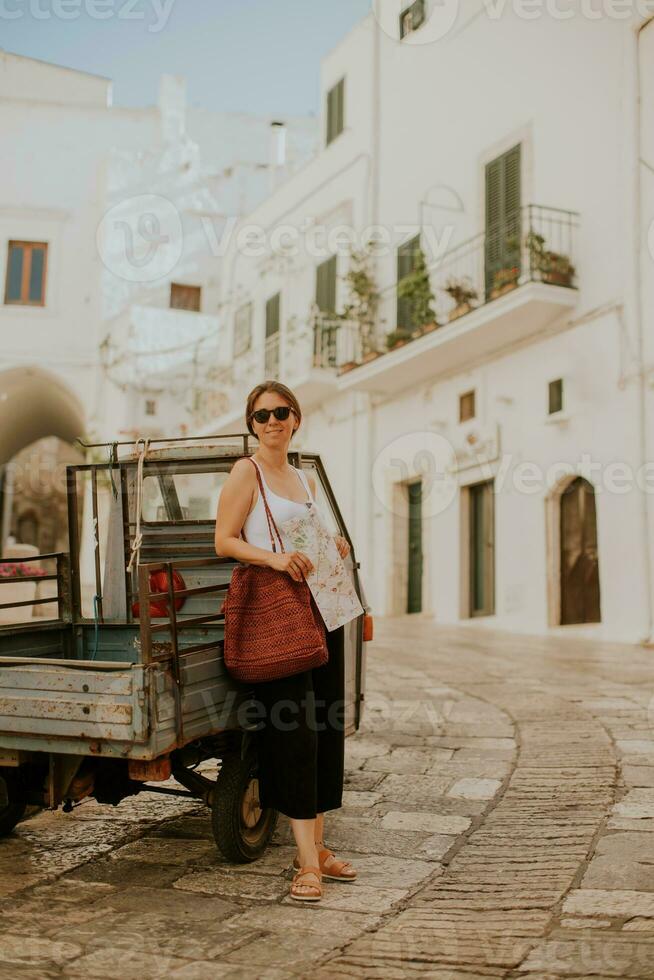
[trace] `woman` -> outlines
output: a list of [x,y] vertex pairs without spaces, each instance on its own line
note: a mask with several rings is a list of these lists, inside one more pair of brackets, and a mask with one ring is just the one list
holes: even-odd
[[[300,901],[318,901],[322,896],[321,877],[351,882],[357,875],[349,862],[339,861],[323,842],[324,811],[342,806],[344,730],[342,718],[344,703],[342,628],[326,634],[330,657],[325,666],[283,679],[253,685],[255,697],[265,713],[259,729],[259,794],[262,807],[271,807],[288,816],[298,851],[293,865],[299,869],[291,885],[290,896]],[[285,520],[305,514],[307,505],[315,504],[315,480],[289,464],[287,458],[290,441],[302,422],[301,408],[293,392],[280,382],[267,381],[254,387],[246,401],[246,421],[249,432],[258,438],[259,446],[254,455],[236,461],[221,491],[216,518],[215,545],[217,554],[255,565],[269,566],[300,582],[314,567],[307,555],[292,548],[280,526]],[[286,552],[273,552],[265,512],[252,459],[258,468],[272,515],[280,531]],[[348,555],[350,546],[341,535],[334,536],[341,557]]]

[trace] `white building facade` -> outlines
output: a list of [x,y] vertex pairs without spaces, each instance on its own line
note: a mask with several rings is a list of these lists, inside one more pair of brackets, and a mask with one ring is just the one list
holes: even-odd
[[[281,176],[315,150],[315,121],[308,117],[288,120],[283,129],[288,138],[283,162],[271,159],[271,120],[242,114],[214,113],[186,106],[184,79],[162,75],[158,106],[142,109],[124,109],[111,106],[111,80],[0,51],[0,117],[3,145],[0,209],[0,269],[2,273],[0,372],[14,371],[21,404],[14,400],[15,383],[5,377],[4,423],[0,428],[0,464],[39,435],[58,435],[67,440],[91,429],[110,438],[122,427],[133,428],[146,401],[133,402],[132,373],[106,369],[126,352],[132,362],[139,343],[146,352],[149,334],[156,333],[153,351],[210,336],[215,347],[219,333],[220,266],[218,248],[223,225],[255,206]],[[145,357],[134,373],[140,378],[153,370]],[[161,311],[160,323],[151,329],[152,309]],[[171,239],[166,249],[160,244],[169,232]],[[52,415],[61,419],[53,433]],[[124,388],[112,386],[113,375]]]
[[[27,448],[53,436],[71,445],[79,437],[95,440],[132,438],[136,434],[164,435],[165,407],[174,414],[176,432],[192,421],[197,407],[188,399],[189,377],[203,378],[202,361],[220,359],[222,338],[220,241],[224,226],[252,208],[315,149],[316,121],[308,116],[282,121],[242,114],[214,113],[187,105],[183,78],[162,75],[157,106],[130,110],[112,106],[111,80],[0,51],[0,129],[4,150],[1,163],[0,232],[0,556],[12,522],[12,511],[25,475],[17,472],[17,453],[29,471]],[[66,496],[62,474],[57,485]]]
[[[197,432],[242,431],[244,398],[256,381],[276,376],[297,391],[305,415],[297,446],[321,452],[349,525],[371,603],[378,614],[423,613],[442,623],[464,622],[528,633],[568,632],[628,642],[652,641],[654,441],[652,386],[654,301],[654,21],[636,7],[625,17],[525,16],[517,3],[493,19],[484,4],[471,4],[446,31],[431,4],[417,0],[394,25],[370,15],[322,62],[323,149],[234,228],[224,266],[222,301],[231,352],[217,376],[223,405]],[[348,280],[352,248],[373,236],[378,245],[363,263],[378,300],[374,321],[352,308]]]

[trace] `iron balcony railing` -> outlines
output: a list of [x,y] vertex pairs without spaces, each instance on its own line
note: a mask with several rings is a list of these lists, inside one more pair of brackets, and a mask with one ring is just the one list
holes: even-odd
[[334,314],[315,310],[310,319],[310,326],[313,336],[313,367],[325,369],[338,369],[345,363],[359,360],[362,353],[362,339],[360,327],[356,321],[345,319]]
[[[518,209],[484,231],[428,263],[430,285],[434,294],[432,306],[436,325],[442,325],[490,302],[519,286],[529,282],[540,282],[568,288],[577,288],[577,276],[575,264],[576,235],[579,217],[576,212],[530,204]],[[417,323],[414,316],[409,324],[398,323],[399,328],[417,331],[428,324]],[[399,284],[395,283],[390,292],[397,298]],[[406,301],[403,307],[406,316]]]

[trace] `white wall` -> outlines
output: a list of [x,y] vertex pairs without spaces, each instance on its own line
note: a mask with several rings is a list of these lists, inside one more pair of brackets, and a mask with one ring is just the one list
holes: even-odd
[[[626,494],[604,488],[612,463],[626,463],[634,473],[642,462],[637,359],[639,290],[634,272],[635,182],[635,21],[584,18],[525,20],[507,5],[500,21],[470,15],[463,28],[429,44],[401,44],[379,31],[379,130],[375,130],[375,19],[367,17],[322,64],[323,92],[345,74],[347,131],[246,219],[266,230],[310,220],[334,223],[346,214],[359,234],[375,215],[392,244],[378,262],[378,283],[384,292],[384,331],[394,329],[396,246],[424,226],[449,249],[484,231],[485,163],[520,141],[523,150],[522,201],[580,213],[574,256],[580,286],[576,306],[557,323],[557,332],[480,361],[472,342],[469,370],[452,377],[389,395],[381,373],[377,395],[337,394],[306,416],[299,444],[322,453],[362,563],[368,596],[378,614],[390,611],[391,516],[375,495],[370,472],[376,456],[394,438],[431,428],[459,441],[458,395],[475,386],[481,425],[500,428],[502,450],[512,465],[533,459],[544,471],[558,462],[578,467],[586,453],[600,468],[588,477],[596,485],[602,624],[560,629],[614,639],[640,641],[647,629],[647,548],[643,533],[643,495],[635,486]],[[496,615],[475,620],[477,625],[543,632],[549,630],[546,500],[550,487],[543,484],[534,495],[512,490],[510,478],[496,498]],[[265,256],[251,260],[232,246],[225,286],[226,307],[251,298],[258,313],[254,331],[262,344],[265,298],[281,288],[283,325],[291,316],[306,317],[314,290],[316,257],[301,253],[285,264]],[[444,623],[460,618],[460,501],[458,495],[449,509],[425,523],[425,610]],[[651,96],[652,27],[641,40],[642,154],[647,161],[654,155]],[[563,376],[569,421],[556,424],[546,421],[548,381]],[[651,254],[643,241],[643,316],[651,351],[654,302]],[[642,168],[644,236],[654,215],[653,176]],[[462,473],[463,484],[489,474]],[[378,212],[374,190],[376,173],[379,181]],[[445,430],[430,425],[445,419]]]

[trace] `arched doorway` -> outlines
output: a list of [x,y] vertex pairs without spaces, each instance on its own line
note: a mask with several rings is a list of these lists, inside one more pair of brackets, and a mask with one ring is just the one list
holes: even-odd
[[0,466],[5,464],[22,449],[44,437],[55,436],[71,445],[85,430],[83,408],[71,391],[54,375],[37,367],[25,366],[0,372]]
[[[24,366],[0,372],[0,555],[10,532],[21,543],[40,545],[41,541],[21,540],[24,532],[26,539],[32,537],[44,522],[41,518],[52,510],[47,499],[56,491],[65,498],[65,482],[59,478],[53,480],[56,466],[64,465],[71,453],[80,458],[74,450],[68,448],[63,454],[56,449],[57,442],[72,446],[76,438],[83,435],[85,428],[83,408],[67,386],[56,376],[38,367]],[[60,539],[65,531],[65,499],[58,521]],[[36,525],[25,517],[31,513],[37,516]],[[49,479],[44,481],[41,471],[47,472]]]
[[566,625],[601,622],[599,567],[595,494],[593,486],[584,477],[576,477],[566,485],[559,498],[560,625]]

